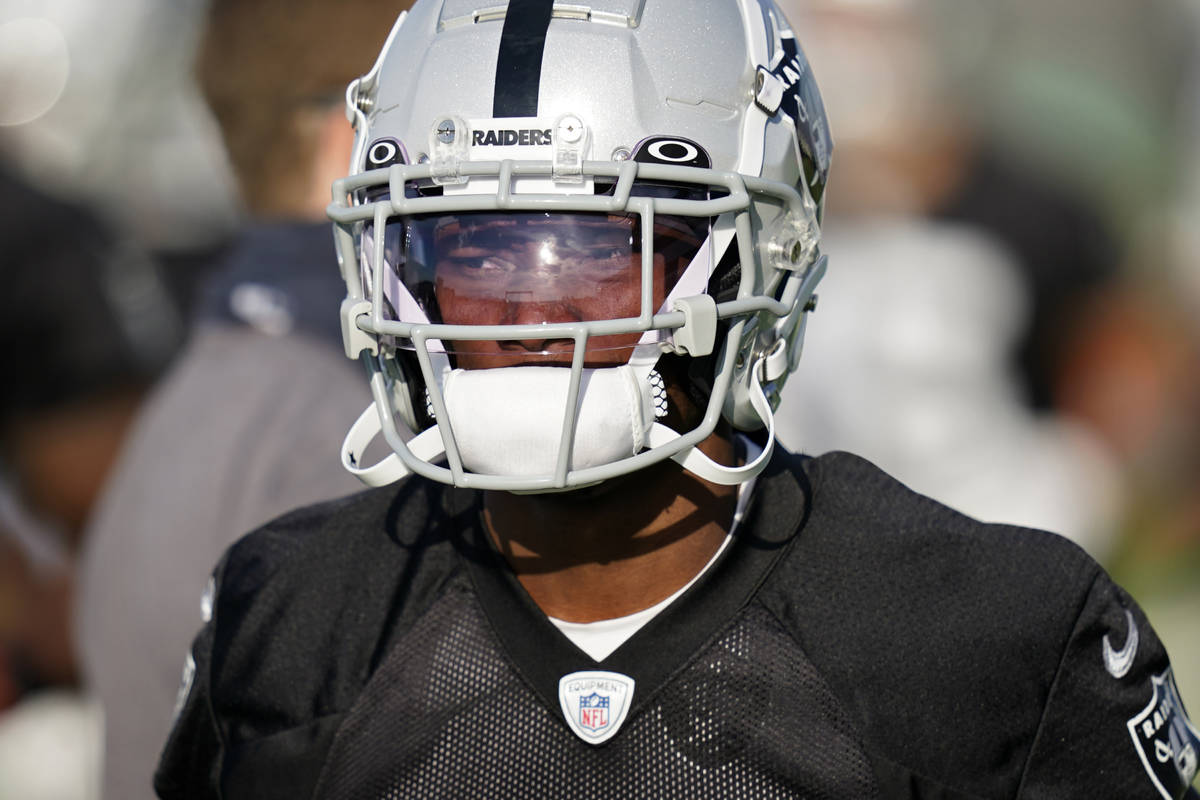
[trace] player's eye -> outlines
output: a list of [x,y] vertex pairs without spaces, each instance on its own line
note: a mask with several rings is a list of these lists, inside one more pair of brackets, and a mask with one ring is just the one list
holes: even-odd
[[457,272],[481,278],[506,275],[516,271],[518,267],[512,261],[489,249],[476,247],[455,248],[445,255],[444,265]]

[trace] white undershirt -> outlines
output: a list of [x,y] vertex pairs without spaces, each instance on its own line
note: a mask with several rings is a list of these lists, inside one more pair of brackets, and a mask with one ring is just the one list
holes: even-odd
[[[729,544],[747,508],[756,478],[751,479],[739,485],[734,516],[728,533],[718,549],[702,569],[686,584],[668,597],[652,606],[625,616],[585,623],[568,622],[554,617],[547,617],[571,642],[597,662],[603,660],[689,589],[695,582],[711,568]],[[747,452],[746,461],[752,461],[762,451],[751,441],[743,439]]]

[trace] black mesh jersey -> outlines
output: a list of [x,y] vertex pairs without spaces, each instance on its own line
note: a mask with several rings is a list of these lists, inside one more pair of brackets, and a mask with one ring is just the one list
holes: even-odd
[[[1193,776],[1200,737],[1183,712],[1164,649],[1135,603],[1074,545],[1051,534],[978,523],[910,491],[866,462],[846,453],[806,459],[780,453],[760,479],[744,525],[718,562],[685,594],[600,664],[574,647],[536,608],[481,533],[476,493],[415,480],[295,512],[240,540],[218,565],[212,616],[194,642],[189,680],[154,783],[162,798],[306,798],[370,800],[409,798],[1141,798],[1182,798]],[[612,738],[597,746],[573,734],[559,706],[559,678],[580,670],[605,670],[635,680],[627,717]]]

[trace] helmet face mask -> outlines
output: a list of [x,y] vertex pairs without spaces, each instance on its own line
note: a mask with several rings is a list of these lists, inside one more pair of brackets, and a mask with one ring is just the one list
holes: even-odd
[[[348,89],[348,110],[358,136],[352,174],[335,184],[330,212],[348,293],[342,312],[348,355],[361,358],[370,372],[376,413],[365,413],[347,440],[343,461],[369,483],[384,483],[410,471],[459,486],[541,492],[590,484],[670,458],[720,483],[744,480],[752,471],[703,466],[695,447],[712,433],[723,415],[738,428],[769,426],[771,384],[782,384],[798,352],[802,316],[825,264],[819,253],[819,210],[809,183],[820,193],[828,160],[828,135],[810,74],[796,77],[794,94],[804,88],[814,129],[797,136],[797,120],[763,109],[751,90],[744,108],[720,124],[683,114],[690,126],[677,135],[649,128],[635,141],[613,139],[613,113],[588,113],[583,93],[572,91],[554,118],[467,118],[462,111],[479,112],[482,101],[418,108],[429,87],[455,71],[431,56],[448,52],[434,21],[439,4],[417,3],[409,19],[401,18],[374,70]],[[656,364],[665,353],[710,358],[713,370],[700,422],[691,430],[671,431],[654,419],[670,415]],[[744,23],[759,23],[764,62],[787,76],[786,23],[772,3],[744,0],[736,5]],[[618,31],[627,47],[668,31],[672,15],[695,15],[685,2],[649,3],[638,29]],[[396,453],[389,470],[359,465],[366,432],[381,431]],[[511,465],[468,453],[520,449],[541,427],[552,431],[540,454]],[[612,49],[613,26],[565,20],[562,28],[598,47]],[[711,152],[700,132],[722,147],[739,128],[748,131],[752,146]],[[617,447],[597,445],[619,421],[635,420]],[[742,42],[739,62],[748,86],[755,80],[756,67]],[[824,142],[822,168],[803,173],[815,157],[801,143]],[[489,419],[480,443],[462,439],[476,417]],[[530,392],[555,395],[550,405],[522,411]],[[554,61],[555,23],[552,19],[545,60]],[[407,100],[378,111],[386,97],[399,101],[408,85]],[[490,33],[477,21],[470,32],[478,38]],[[444,450],[446,466],[433,463]]]

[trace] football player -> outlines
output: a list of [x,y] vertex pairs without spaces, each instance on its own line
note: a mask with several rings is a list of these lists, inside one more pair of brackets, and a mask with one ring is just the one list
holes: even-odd
[[[347,355],[362,362],[375,400],[347,434],[343,463],[375,490],[292,513],[240,540],[218,564],[155,785],[163,798],[738,797],[1184,797],[1194,776],[1200,738],[1184,712],[1165,651],[1135,603],[1074,545],[1054,535],[979,523],[912,492],[855,455],[794,456],[774,446],[773,408],[796,359],[823,272],[819,223],[832,146],[818,89],[793,30],[772,0],[607,0],[582,6],[523,0],[487,6],[455,0],[420,0],[397,23],[373,69],[348,87],[345,101],[357,138],[349,176],[334,183],[330,208],[347,294],[340,311]],[[387,456],[369,453],[381,435]]]

